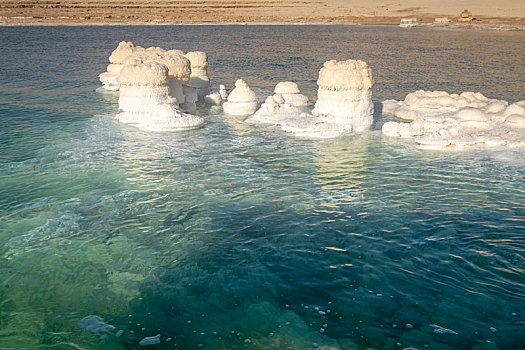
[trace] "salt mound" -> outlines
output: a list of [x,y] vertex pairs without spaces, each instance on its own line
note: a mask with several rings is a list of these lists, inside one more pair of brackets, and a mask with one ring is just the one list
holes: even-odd
[[188,83],[186,84],[190,87],[195,89],[198,97],[202,99],[205,95],[209,93],[209,88],[210,84],[209,79],[207,75],[207,70],[208,62],[206,53],[201,51],[195,51],[186,53],[186,57],[191,63],[191,75]]
[[242,116],[251,115],[256,111],[257,107],[257,97],[255,93],[249,87],[244,80],[238,79],[235,84],[235,87],[227,97],[227,102],[225,102],[223,106],[224,112],[231,115]]
[[279,82],[276,86],[274,90],[274,94],[280,94],[284,98],[285,102],[296,107],[301,107],[307,105],[309,101],[306,96],[301,94],[296,83],[292,82]]
[[257,112],[250,117],[246,119],[246,122],[257,124],[272,124],[279,125],[291,118],[297,118],[301,114],[301,110],[290,103],[286,103],[284,98],[281,94],[277,93],[272,96],[268,96]]
[[118,80],[120,85],[119,108],[123,111],[117,115],[117,119],[124,123],[128,123],[147,130],[154,131],[178,130],[195,128],[203,124],[202,118],[180,112],[176,107],[176,99],[170,95],[170,89],[168,84],[169,76],[169,71],[166,65],[156,62],[142,62],[136,65],[127,65],[121,70]]
[[486,98],[481,93],[465,92],[459,95],[440,91],[417,91],[407,95],[404,101],[387,100],[383,102],[383,113],[412,122],[397,122],[391,121],[384,124],[382,130],[383,134],[396,137],[413,138],[419,147],[427,149],[460,149],[478,147],[496,147],[525,148],[525,134],[523,130],[525,126],[525,100],[509,105],[507,101]]
[[118,46],[112,53],[109,58],[110,63],[107,68],[107,71],[99,75],[99,79],[103,84],[103,89],[110,91],[119,91],[119,85],[117,81],[117,78],[120,72],[123,67],[123,63],[126,58],[132,54],[145,51],[145,49],[139,46],[135,46],[132,42],[121,41]]

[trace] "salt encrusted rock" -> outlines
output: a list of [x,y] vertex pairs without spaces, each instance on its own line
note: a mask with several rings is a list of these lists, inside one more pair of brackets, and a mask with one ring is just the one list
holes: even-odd
[[407,95],[404,101],[387,100],[383,102],[383,114],[391,115],[412,122],[400,122],[390,121],[384,124],[382,130],[384,135],[397,137],[414,138],[417,145],[422,148],[429,149],[460,149],[478,147],[496,147],[525,148],[525,134],[523,130],[525,126],[525,101],[521,101],[509,106],[507,101],[490,99],[479,93],[467,92],[460,94],[451,94],[441,91],[417,91]]
[[142,62],[136,65],[127,65],[123,67],[118,78],[120,86],[119,108],[123,111],[117,115],[117,119],[124,123],[128,123],[147,130],[154,131],[179,130],[195,128],[203,124],[202,118],[180,112],[176,107],[176,99],[170,95],[168,68],[163,64],[156,62]]
[[207,75],[207,68],[208,64],[207,57],[206,53],[201,51],[194,51],[186,53],[186,57],[190,60],[191,64],[191,75],[189,81],[187,85],[195,89],[198,96],[202,99],[205,95],[209,93],[209,88],[210,84],[209,79]]
[[121,41],[118,46],[112,53],[109,58],[110,63],[107,68],[107,71],[99,75],[99,79],[103,84],[103,89],[110,91],[119,91],[119,85],[117,79],[123,66],[123,61],[132,54],[145,51],[145,49],[139,46],[135,46],[132,42]]
[[373,104],[371,98],[371,90],[373,83],[371,70],[365,61],[355,60],[338,61],[332,60],[324,63],[323,67],[320,71],[318,81],[318,99],[312,113],[315,116],[323,117],[334,122],[341,124],[347,124],[352,126],[353,130],[358,131],[369,129],[373,122]]
[[274,93],[279,94],[284,98],[285,102],[292,105],[296,107],[302,107],[307,105],[309,101],[307,97],[301,94],[296,83],[292,82],[279,82],[274,89]]
[[241,116],[245,116],[253,114],[257,108],[257,97],[255,93],[249,87],[244,80],[238,79],[235,84],[235,87],[228,96],[227,101],[223,105],[224,112],[231,115]]

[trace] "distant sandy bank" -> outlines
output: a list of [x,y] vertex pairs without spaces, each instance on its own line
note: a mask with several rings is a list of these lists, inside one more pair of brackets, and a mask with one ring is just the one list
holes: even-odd
[[[402,18],[415,18],[420,23],[433,23],[436,18],[448,18],[453,26],[457,23],[467,27],[479,25],[513,28],[525,27],[525,2],[521,0],[500,0],[496,2],[489,0],[401,0],[397,1],[373,0],[290,0],[286,1],[272,0],[153,0],[146,2],[130,0],[3,0],[0,4],[0,25],[169,25],[192,24],[341,24],[392,25],[399,24]],[[459,22],[460,13],[467,8],[473,16],[465,22]]]

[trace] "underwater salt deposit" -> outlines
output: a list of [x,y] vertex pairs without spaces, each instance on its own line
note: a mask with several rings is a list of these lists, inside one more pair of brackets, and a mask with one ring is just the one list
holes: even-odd
[[[383,135],[386,123],[416,123],[390,113],[385,100],[403,101],[416,91],[446,91],[448,95],[471,91],[477,105],[464,106],[472,123],[515,106],[503,121],[516,130],[522,120],[514,116],[524,97],[523,32],[485,32],[420,28],[329,26],[118,26],[112,27],[41,27],[1,28],[0,137],[0,345],[7,348],[196,349],[428,349],[518,349],[524,345],[525,279],[523,271],[525,244],[525,165],[524,150],[518,147],[472,147],[456,153],[421,150],[413,139]],[[370,91],[361,89],[355,96],[370,96],[374,107],[372,123],[363,130],[327,139],[297,137],[269,124],[247,123],[248,116],[225,115],[223,105],[238,79],[243,79],[257,99],[257,110],[269,97],[280,106],[286,104],[316,118],[312,111],[319,99],[319,72],[326,61],[366,61],[375,81]],[[182,53],[206,51],[209,96],[216,92],[214,105],[200,100],[194,86],[190,98],[191,114],[205,123],[201,127],[187,130],[157,132],[117,121],[121,113],[149,114],[153,110],[181,113],[180,88],[190,81],[189,60]],[[136,69],[154,71],[158,80],[114,80],[107,84],[131,89],[118,108],[121,91],[103,94],[94,91],[102,85],[96,76],[125,67],[107,67],[108,58],[123,39],[122,51],[140,51],[108,63],[118,65],[135,54]],[[293,82],[310,103],[305,106],[294,106],[282,96],[295,90],[291,83],[276,89],[279,82]],[[361,97],[363,111],[371,111],[370,100]],[[417,116],[428,118],[428,99],[423,109]],[[151,47],[147,54],[153,61],[140,58]]]

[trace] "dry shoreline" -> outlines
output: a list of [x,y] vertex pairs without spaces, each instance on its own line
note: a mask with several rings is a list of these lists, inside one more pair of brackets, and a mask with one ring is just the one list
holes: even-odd
[[[33,20],[11,20],[0,19],[0,27],[26,27],[49,26],[147,26],[194,26],[217,25],[245,25],[249,26],[256,25],[294,25],[298,26],[319,25],[376,26],[398,26],[398,23],[378,21],[375,23],[368,21],[364,23],[354,22],[294,22],[290,21],[274,22],[236,22],[218,21],[214,22],[208,21],[195,21],[191,22],[185,21],[128,21],[124,22],[116,21],[101,21],[67,20],[43,19]],[[485,30],[508,31],[525,31],[525,25],[516,25],[512,22],[508,23],[501,22],[492,24],[475,22],[471,23],[453,23],[447,24],[421,23],[416,27],[448,29],[462,29]]]

